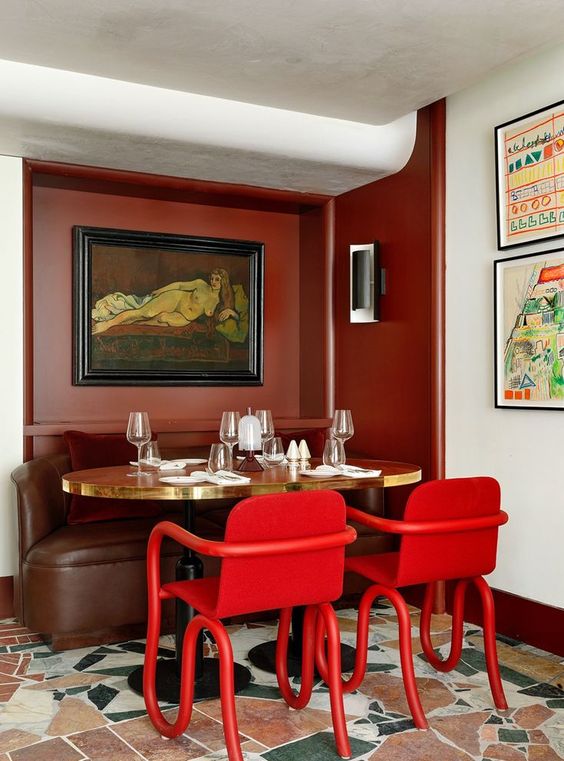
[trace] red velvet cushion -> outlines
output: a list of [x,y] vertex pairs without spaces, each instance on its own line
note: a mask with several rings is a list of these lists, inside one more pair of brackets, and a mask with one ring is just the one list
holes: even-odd
[[[123,434],[91,434],[73,430],[64,432],[63,437],[68,447],[73,471],[128,464],[130,460],[137,460],[137,449],[127,441]],[[67,524],[79,524],[128,518],[151,517],[159,515],[162,511],[161,502],[153,500],[126,500],[78,496],[73,494],[67,520]]]
[[321,458],[323,454],[326,436],[326,429],[309,429],[307,430],[288,431],[280,434],[285,452],[286,451],[292,439],[294,439],[298,445],[303,438],[306,441],[312,457]]

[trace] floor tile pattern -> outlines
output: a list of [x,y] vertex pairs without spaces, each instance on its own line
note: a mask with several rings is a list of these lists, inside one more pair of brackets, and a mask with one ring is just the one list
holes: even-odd
[[[409,713],[400,672],[396,618],[392,607],[377,603],[372,610],[368,672],[359,691],[345,697],[345,705],[353,758],[359,761],[398,761],[409,758],[415,761],[556,761],[564,758],[564,660],[502,636],[498,637],[498,653],[509,710],[494,710],[486,673],[481,629],[466,625],[461,662],[450,674],[437,674],[424,659],[418,637],[419,610],[411,609],[418,689],[432,729],[424,733],[415,729]],[[136,641],[55,653],[36,635],[11,620],[0,622],[0,761],[189,761],[218,761],[226,759],[219,699],[197,702],[187,733],[176,740],[162,741],[148,720],[142,698],[129,690],[126,679],[129,672],[143,662],[144,642]],[[291,711],[280,698],[275,677],[249,665],[245,655],[252,646],[275,637],[274,623],[228,626],[236,660],[252,668],[252,682],[236,699],[241,744],[247,761],[331,761],[338,758],[335,751],[327,688],[319,681],[306,710]],[[434,646],[443,657],[448,655],[450,616],[433,616],[432,629]],[[343,642],[354,645],[356,610],[338,611]],[[161,657],[172,657],[172,638],[162,637]],[[218,655],[211,638],[205,644],[206,655]],[[176,706],[163,706],[170,721],[175,716]]]

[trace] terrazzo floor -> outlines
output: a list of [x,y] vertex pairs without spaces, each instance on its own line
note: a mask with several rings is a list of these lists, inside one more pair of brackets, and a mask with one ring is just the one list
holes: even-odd
[[[494,711],[486,674],[481,629],[466,625],[462,659],[455,671],[438,675],[423,658],[418,637],[419,610],[412,608],[413,638],[419,692],[432,729],[425,732],[413,729],[401,680],[395,612],[387,605],[376,605],[372,612],[368,672],[360,690],[344,698],[353,759],[383,761],[468,761],[475,758],[508,761],[551,761],[564,758],[564,659],[498,636],[498,653],[509,710]],[[143,641],[54,653],[35,635],[11,620],[0,623],[0,761],[174,761],[226,759],[219,700],[197,702],[187,733],[176,740],[163,741],[147,719],[143,699],[130,691],[125,678],[143,659]],[[292,712],[279,696],[275,677],[251,666],[244,656],[253,645],[275,638],[275,626],[270,623],[229,626],[236,660],[252,669],[252,682],[235,700],[242,746],[247,761],[328,761],[338,758],[334,747],[328,694],[322,682],[317,684],[308,708]],[[433,643],[443,656],[449,645],[450,616],[433,616]],[[343,641],[354,645],[356,611],[338,611]],[[171,656],[172,638],[162,637],[162,655]],[[205,646],[208,655],[215,655],[215,646],[209,639]],[[168,707],[169,719],[176,708]]]

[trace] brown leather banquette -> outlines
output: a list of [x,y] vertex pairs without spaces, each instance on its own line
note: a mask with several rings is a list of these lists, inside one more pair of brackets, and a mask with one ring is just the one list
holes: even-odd
[[[148,536],[156,522],[166,519],[182,524],[182,507],[181,503],[161,502],[158,514],[69,524],[70,497],[61,490],[61,477],[74,469],[69,454],[54,454],[29,461],[13,471],[12,480],[16,484],[19,536],[18,566],[15,587],[15,611],[21,623],[48,639],[55,650],[112,642],[144,636],[147,606],[145,561]],[[196,503],[196,533],[211,539],[222,539],[226,519],[233,502],[228,500],[207,500]],[[352,555],[389,549],[389,540],[358,526],[359,539],[347,549]],[[372,489],[345,493],[346,501],[376,514],[382,512],[381,491]],[[163,546],[163,580],[174,578],[174,568],[181,551],[169,542]],[[174,612],[170,606],[164,613],[163,630],[173,631]],[[358,591],[360,578],[354,576],[346,579],[345,594]],[[205,574],[216,572],[215,559],[205,559]],[[200,456],[208,450],[191,449],[182,456]]]

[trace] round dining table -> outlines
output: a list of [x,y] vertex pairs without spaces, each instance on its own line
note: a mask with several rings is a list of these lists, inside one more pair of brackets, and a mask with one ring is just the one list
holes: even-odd
[[[258,495],[307,490],[331,489],[340,491],[391,487],[412,484],[421,480],[421,470],[419,466],[406,463],[362,458],[347,459],[347,464],[381,472],[378,476],[351,477],[347,475],[316,477],[301,474],[298,468],[283,465],[241,474],[250,477],[250,482],[216,484],[205,482],[186,484],[173,484],[160,480],[172,473],[155,470],[148,475],[132,476],[132,468],[128,466],[117,466],[71,472],[62,476],[62,487],[65,492],[76,495],[128,500],[161,500],[182,501],[184,506],[184,527],[189,531],[195,531],[195,503],[201,500],[230,498],[237,499]],[[184,630],[197,612],[181,600],[176,601],[176,657],[159,660],[157,675],[157,692],[159,699],[172,703],[178,702],[180,691],[180,670]],[[201,699],[219,696],[219,675],[217,658],[203,658],[203,641],[200,640],[196,653],[197,662],[194,698]],[[203,563],[192,550],[184,548],[176,567],[176,580],[185,580],[202,577]],[[273,643],[265,643],[256,647],[255,657],[250,653],[250,659],[262,668],[272,659]],[[235,690],[242,690],[250,680],[250,671],[241,665],[235,664]],[[128,681],[134,691],[142,692],[142,667],[129,674]],[[205,466],[189,465],[181,475],[187,476]],[[299,638],[295,638],[295,654],[299,666],[300,647]],[[311,459],[311,470],[321,462]],[[293,628],[299,629],[299,611]]]

